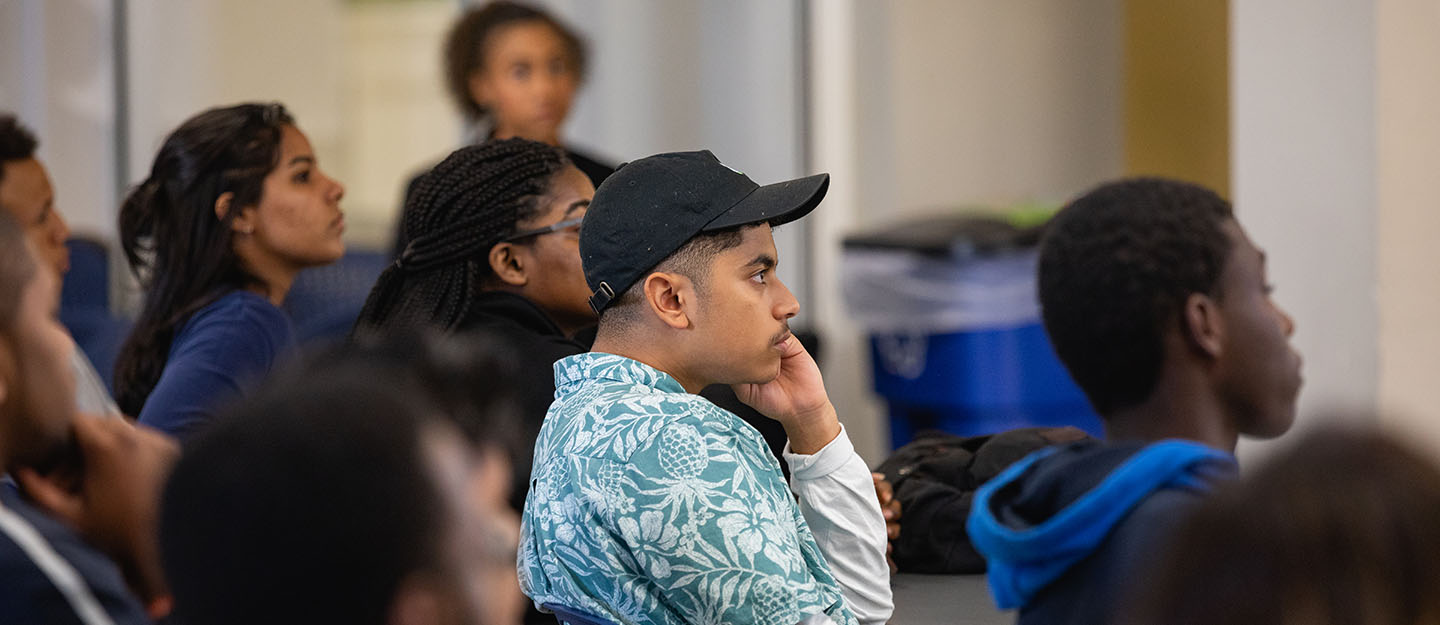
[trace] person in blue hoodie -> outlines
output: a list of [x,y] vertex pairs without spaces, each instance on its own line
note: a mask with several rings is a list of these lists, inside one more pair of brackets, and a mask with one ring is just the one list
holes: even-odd
[[1016,463],[979,489],[966,527],[973,545],[986,558],[991,593],[1002,610],[1018,608],[1021,625],[1108,623],[1124,604],[1127,592],[1162,548],[1165,538],[1215,481],[1235,474],[1234,450],[1239,434],[1270,439],[1290,429],[1301,379],[1299,354],[1288,344],[1295,323],[1272,299],[1263,252],[1244,234],[1228,202],[1203,187],[1172,180],[1142,177],[1104,184],[1068,204],[1050,223],[1041,245],[1038,284],[1044,324],[1058,355],[1105,423],[1105,439],[1043,449]]

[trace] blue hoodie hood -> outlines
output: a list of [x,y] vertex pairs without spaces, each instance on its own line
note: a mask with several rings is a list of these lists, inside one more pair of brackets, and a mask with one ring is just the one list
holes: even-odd
[[971,543],[987,560],[989,587],[1001,610],[1024,606],[1034,595],[1095,551],[1119,522],[1156,490],[1171,488],[1205,491],[1211,479],[1236,472],[1233,455],[1190,441],[1168,440],[1149,444],[1114,445],[1093,441],[1042,449],[1016,463],[977,490],[966,527]]

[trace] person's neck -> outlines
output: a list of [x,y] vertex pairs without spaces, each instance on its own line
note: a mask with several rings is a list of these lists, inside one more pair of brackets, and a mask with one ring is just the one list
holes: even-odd
[[512,128],[497,126],[491,136],[492,139],[500,140],[514,138],[521,138],[533,141],[541,142],[556,147],[561,147],[561,143],[559,138],[558,129],[554,132],[537,135],[531,135],[519,132]]
[[508,284],[490,284],[487,290],[500,291],[512,294],[524,299],[538,310],[568,338],[573,337],[579,332],[596,324],[596,320],[593,316],[581,318],[551,310],[543,306],[534,298],[529,296],[523,288]]
[[[591,351],[612,354],[632,359],[665,373],[675,379],[688,392],[694,394],[711,384],[692,371],[692,367],[684,366],[684,358],[678,356],[680,352],[661,340],[630,340],[629,336],[617,336],[602,329],[595,341]],[[636,334],[645,334],[652,338],[660,333],[646,333],[642,331]]]
[[248,286],[247,289],[264,297],[273,305],[277,307],[282,306],[299,270],[279,263],[275,263],[268,266],[262,263],[247,263],[247,268],[259,282]]
[[1238,439],[1238,431],[1220,399],[1209,386],[1202,373],[1197,371],[1184,372],[1168,371],[1162,374],[1150,396],[1139,404],[1110,412],[1105,417],[1106,440],[1113,442],[1131,441],[1150,442],[1166,439],[1185,439],[1201,443],[1216,449],[1233,453]]

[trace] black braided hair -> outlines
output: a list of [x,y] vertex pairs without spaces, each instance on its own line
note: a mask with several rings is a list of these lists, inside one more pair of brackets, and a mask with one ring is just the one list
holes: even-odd
[[381,274],[367,299],[351,334],[432,327],[453,331],[466,318],[472,300],[496,279],[487,259],[491,248],[516,231],[516,224],[535,216],[540,210],[539,199],[548,192],[554,177],[571,163],[560,148],[519,138],[491,141],[457,150],[417,181],[406,205],[402,219],[403,239],[409,241],[394,263]]

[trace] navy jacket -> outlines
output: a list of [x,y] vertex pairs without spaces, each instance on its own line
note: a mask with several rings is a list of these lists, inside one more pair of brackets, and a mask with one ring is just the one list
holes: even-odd
[[0,623],[88,624],[102,622],[105,617],[117,625],[150,623],[141,602],[129,591],[117,566],[105,556],[87,544],[65,526],[22,500],[9,483],[0,484]]
[[1000,609],[1020,609],[1019,624],[1099,625],[1111,621],[1112,611],[1136,579],[1163,549],[1168,535],[1216,480],[1235,475],[1235,461],[1231,455],[1194,442],[1170,440],[1147,444],[1111,444],[1092,440],[1039,451],[1018,462],[978,490],[967,526],[971,541],[987,561],[990,589]]
[[263,296],[244,290],[234,290],[222,296],[193,314],[178,330],[172,342],[165,366],[157,383],[137,416],[138,422],[183,440],[202,430],[217,418],[226,403],[244,397],[284,357],[294,349],[294,332],[288,317]]

